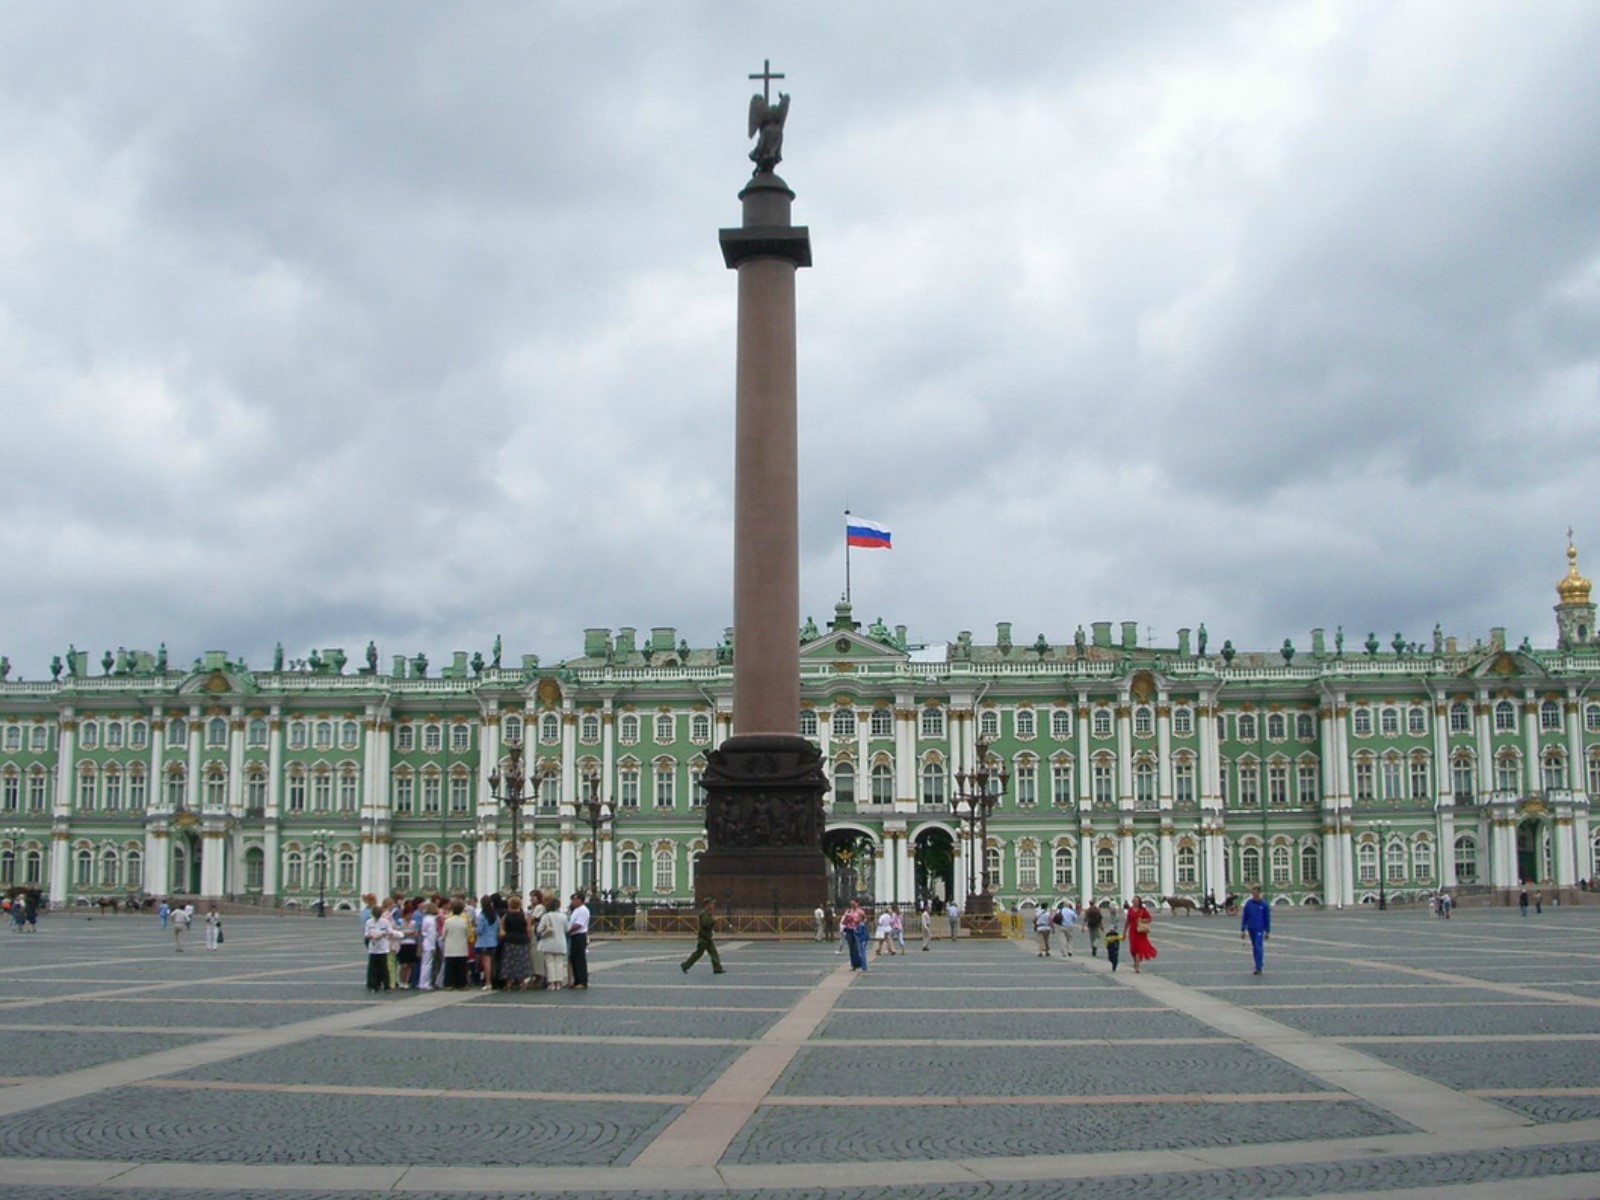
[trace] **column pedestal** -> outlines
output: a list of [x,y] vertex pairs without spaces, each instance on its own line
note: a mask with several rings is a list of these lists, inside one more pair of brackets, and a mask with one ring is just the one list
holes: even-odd
[[710,847],[700,859],[694,878],[698,898],[714,897],[722,908],[811,909],[827,900],[826,864],[820,846],[823,821],[822,797],[827,789],[820,752],[804,737],[779,734],[733,735],[709,756],[702,783],[707,795],[706,824]]

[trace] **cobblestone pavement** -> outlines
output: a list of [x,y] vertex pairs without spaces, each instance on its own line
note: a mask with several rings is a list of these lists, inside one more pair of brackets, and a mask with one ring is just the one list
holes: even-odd
[[196,1200],[229,1198],[574,1196],[1004,1200],[1245,1197],[1596,1198],[1600,1187],[1600,908],[1570,908],[1524,919],[1513,911],[1460,910],[1449,923],[1415,911],[1279,914],[1265,974],[1255,978],[1233,922],[1196,917],[1157,920],[1158,961],[1140,977],[1087,954],[1037,959],[1030,943],[965,942],[880,960],[853,977],[829,944],[727,943],[727,976],[677,971],[683,943],[625,939],[596,946],[592,991],[552,993],[365,993],[363,952],[353,919],[235,918],[218,953],[193,938],[180,955],[150,917],[48,914],[39,934],[0,937],[0,1195],[9,1200],[126,1200],[179,1194]]

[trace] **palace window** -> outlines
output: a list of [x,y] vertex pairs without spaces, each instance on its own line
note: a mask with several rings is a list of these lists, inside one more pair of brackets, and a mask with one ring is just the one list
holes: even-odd
[[1257,740],[1257,724],[1256,717],[1250,713],[1240,713],[1236,720],[1236,724],[1238,740],[1242,742],[1250,742]]
[[1281,762],[1273,762],[1268,765],[1268,801],[1272,807],[1286,807],[1288,803],[1288,764]]
[[208,809],[217,810],[225,809],[227,802],[227,775],[221,767],[214,767],[207,771],[205,779],[205,805]]
[[872,803],[876,805],[891,805],[894,800],[894,783],[892,767],[886,763],[878,763],[873,766],[871,773]]
[[560,862],[559,853],[553,845],[545,844],[538,850],[535,861],[535,886],[548,893],[553,891],[559,887],[560,871]]
[[22,743],[22,732],[21,727],[15,724],[5,726],[4,735],[4,748],[6,752],[15,753],[20,752]]
[[1496,790],[1502,792],[1515,792],[1520,791],[1521,763],[1515,752],[1507,751],[1497,756],[1495,765],[1496,777]]
[[1515,732],[1517,727],[1516,716],[1516,708],[1512,701],[1503,699],[1495,703],[1493,711],[1494,727],[1496,732]]
[[[252,814],[257,815],[264,813],[267,796],[267,779],[265,773],[258,768],[252,768],[246,773],[245,790],[245,802],[247,810]],[[142,784],[142,780],[136,778],[134,782]]]
[[1385,852],[1387,879],[1392,883],[1405,881],[1407,874],[1407,856],[1405,843],[1398,838],[1390,839]]
[[435,771],[429,771],[423,775],[422,784],[421,811],[423,816],[436,816],[440,814],[442,802],[442,777]]
[[[167,745],[172,748],[181,748],[187,746],[188,736],[188,722],[182,717],[173,719],[168,725],[167,734]],[[301,749],[304,745],[304,731],[302,726],[301,737]]]
[[1449,732],[1453,734],[1466,733],[1471,732],[1471,708],[1465,701],[1456,701],[1450,704],[1448,712]]
[[843,707],[834,709],[831,722],[833,739],[855,739],[857,732],[857,723],[856,714],[853,708]]
[[1315,807],[1319,801],[1317,765],[1313,762],[1302,762],[1296,765],[1298,804],[1302,807]]
[[600,716],[593,712],[584,712],[579,719],[579,741],[585,744],[595,744],[600,741],[602,724]]
[[1584,712],[1585,729],[1591,733],[1600,733],[1600,704],[1591,703],[1586,706]]
[[560,742],[560,718],[556,713],[548,712],[539,716],[539,739],[542,744],[550,745]]
[[78,778],[77,799],[77,810],[82,811],[92,811],[97,805],[97,780],[92,767],[86,764],[80,771]]
[[1158,882],[1158,861],[1157,852],[1154,847],[1147,843],[1139,845],[1135,854],[1135,872],[1136,886],[1142,890],[1155,889]]
[[502,727],[504,740],[508,744],[520,744],[524,737],[524,723],[521,717],[513,713],[505,716]]
[[1477,791],[1475,765],[1470,756],[1460,755],[1452,760],[1451,771],[1453,796],[1457,804],[1469,805],[1473,803]]
[[690,717],[690,740],[697,744],[707,744],[711,739],[712,722],[709,714],[697,712]]
[[1091,721],[1091,731],[1093,736],[1097,738],[1106,738],[1112,736],[1113,726],[1113,717],[1112,710],[1103,704],[1093,710]]
[[225,748],[228,740],[228,730],[227,723],[222,717],[213,717],[206,722],[205,731],[205,744],[207,748]]
[[31,812],[43,812],[48,806],[48,778],[42,767],[36,765],[29,771],[29,784],[28,805]]
[[1240,878],[1245,885],[1258,884],[1262,882],[1262,869],[1261,852],[1259,848],[1254,846],[1246,846],[1240,850]]
[[945,773],[943,765],[937,762],[924,763],[921,775],[921,805],[942,807],[946,804],[945,781]]
[[670,714],[657,714],[654,720],[654,741],[658,744],[665,745],[670,744],[675,740],[674,719]]
[[654,773],[654,803],[657,808],[672,808],[675,803],[676,764],[669,760],[661,760],[656,763]]
[[1600,750],[1590,750],[1586,764],[1586,790],[1591,800],[1600,796]]
[[1357,848],[1358,879],[1362,885],[1376,885],[1378,881],[1378,849],[1376,843],[1371,841],[1364,841]]
[[357,722],[351,720],[347,720],[340,723],[340,746],[345,749],[356,749],[359,744],[359,726]]
[[1400,729],[1400,717],[1397,708],[1386,706],[1380,710],[1380,731],[1383,736],[1388,737],[1398,736]]
[[1372,713],[1370,709],[1363,706],[1352,711],[1352,726],[1354,735],[1358,737],[1369,737],[1373,731]]
[[284,863],[285,887],[289,890],[298,890],[303,887],[304,879],[304,857],[299,850],[290,850],[285,853]]
[[1557,701],[1547,699],[1540,704],[1540,727],[1543,732],[1558,732],[1562,729],[1561,708]]
[[1292,881],[1292,856],[1290,848],[1285,845],[1274,845],[1269,851],[1271,883],[1275,886],[1288,886]]
[[1359,801],[1370,801],[1374,800],[1375,774],[1374,763],[1369,759],[1364,758],[1356,760],[1354,772],[1355,799]]
[[147,807],[147,780],[142,767],[136,766],[129,772],[128,787],[128,800],[130,809],[134,811],[141,811]]
[[21,807],[21,778],[13,766],[7,769],[3,777],[0,781],[0,789],[3,789],[3,798],[0,798],[0,809],[6,812],[11,813],[19,811]]
[[122,807],[122,775],[114,764],[107,767],[103,780],[103,791],[104,807],[106,811],[113,812],[120,811]]
[[1266,721],[1267,737],[1270,742],[1281,742],[1287,739],[1287,719],[1282,713],[1270,713],[1267,717]]
[[1420,705],[1413,705],[1407,709],[1407,732],[1413,736],[1424,736],[1427,731],[1427,716],[1426,709]]
[[1424,839],[1416,841],[1413,850],[1414,877],[1418,884],[1431,882],[1433,875],[1433,852],[1431,842]]
[[1063,706],[1052,710],[1051,715],[1051,735],[1053,739],[1062,740],[1070,738],[1072,729],[1072,718],[1071,711]]
[[1391,753],[1384,758],[1382,764],[1383,796],[1385,800],[1392,801],[1400,799],[1402,794],[1401,781],[1402,777],[1401,760],[1395,755]]
[[1547,792],[1563,790],[1567,787],[1567,777],[1565,756],[1559,751],[1549,751],[1544,756],[1541,764],[1542,788]]
[[123,743],[123,724],[119,721],[106,722],[105,731],[105,745],[108,750],[120,750]]
[[1415,800],[1426,800],[1430,794],[1430,764],[1426,757],[1418,755],[1410,758],[1410,799]]
[[331,749],[334,743],[334,731],[333,722],[326,720],[320,720],[315,723],[313,731],[313,745],[316,750],[326,750]]
[[408,771],[403,771],[396,774],[394,778],[393,801],[396,815],[410,815],[414,809],[415,799],[414,776]]
[[832,797],[835,804],[853,804],[856,799],[856,773],[853,765],[849,763],[837,763],[833,769]]
[[1147,760],[1134,763],[1134,808],[1143,811],[1154,811],[1158,806],[1155,764]]
[[1073,765],[1070,760],[1062,759],[1052,763],[1051,773],[1052,787],[1052,805],[1058,807],[1071,807],[1075,801],[1073,789]]
[[640,801],[640,773],[637,765],[630,763],[620,766],[618,774],[618,806],[625,809],[638,809]]
[[1029,758],[1017,762],[1014,778],[1016,801],[1017,805],[1023,807],[1031,807],[1036,805],[1038,800],[1037,789],[1037,763]]
[[1258,769],[1255,762],[1241,762],[1238,768],[1238,781],[1239,785],[1238,802],[1241,807],[1259,807],[1260,803]]
[[979,713],[978,722],[978,735],[981,740],[992,740],[999,737],[999,713],[993,709],[984,709]]
[[268,735],[269,731],[267,722],[261,718],[252,718],[247,722],[246,731],[246,745],[250,748],[257,749],[266,747],[268,743]]
[[395,726],[395,748],[398,753],[411,753],[415,747],[415,731],[413,726],[407,722]]
[[640,736],[640,724],[639,717],[632,713],[624,713],[618,719],[617,729],[618,743],[625,745],[634,745],[638,743]]
[[817,715],[814,709],[803,708],[799,716],[799,728],[800,736],[808,738],[817,738],[819,734],[819,727]]
[[1037,890],[1039,882],[1039,856],[1036,850],[1029,848],[1017,850],[1017,883],[1019,888],[1026,890]]
[[1139,705],[1134,709],[1133,718],[1133,732],[1136,737],[1146,738],[1154,735],[1154,717],[1153,710],[1147,705]]
[[1191,736],[1193,732],[1193,712],[1187,705],[1178,705],[1172,711],[1172,728],[1174,736],[1183,737]]
[[79,740],[81,748],[85,750],[97,749],[99,743],[99,729],[98,724],[92,721],[86,721],[81,725]]
[[893,714],[890,708],[874,708],[871,718],[870,737],[893,737]]
[[395,852],[393,860],[393,874],[395,889],[403,893],[410,893],[413,889],[413,864],[412,857],[408,851],[403,848],[398,848]]
[[671,893],[675,888],[675,855],[670,849],[658,849],[653,856],[652,885],[653,890],[659,893]]
[[1064,891],[1074,888],[1076,884],[1075,855],[1071,847],[1065,845],[1056,848],[1053,855],[1053,882],[1056,890]]
[[1095,878],[1097,887],[1114,887],[1116,883],[1116,866],[1114,850],[1107,846],[1102,846],[1095,851]]
[[1092,764],[1092,796],[1094,805],[1105,807],[1115,803],[1114,760],[1107,756],[1099,756]]
[[1178,885],[1195,885],[1198,881],[1198,853],[1193,843],[1185,841],[1179,843],[1176,850],[1176,877]]
[[1314,741],[1316,736],[1315,729],[1315,719],[1313,714],[1308,712],[1301,712],[1296,715],[1296,737],[1298,741],[1309,742]]
[[453,752],[465,752],[471,749],[471,724],[464,721],[458,721],[451,726],[450,747]]
[[429,723],[424,726],[422,732],[422,750],[426,753],[440,753],[443,748],[443,731],[441,726],[435,723]]
[[87,848],[80,848],[75,855],[75,867],[74,882],[77,887],[88,887],[92,885],[94,866],[94,859],[91,851]]
[[920,725],[921,737],[927,739],[942,739],[945,735],[945,715],[943,709],[929,705],[921,710]]
[[638,852],[630,849],[622,851],[618,858],[618,888],[628,892],[637,891],[639,887],[640,869],[640,858]]
[[1175,761],[1173,765],[1175,797],[1176,802],[1181,805],[1193,804],[1196,798],[1195,781],[1195,763],[1186,757]]
[[[312,787],[313,811],[324,814],[332,809],[332,777],[325,767],[319,767],[313,776]],[[211,782],[208,781],[208,794]]]
[[985,877],[983,881],[986,890],[998,889],[1001,885],[1002,877],[1002,857],[1000,849],[996,846],[991,845],[985,850],[984,861]]
[[1308,886],[1315,885],[1320,882],[1320,851],[1316,845],[1308,842],[1302,845],[1300,852],[1300,867],[1302,884]]
[[185,805],[187,792],[186,783],[186,775],[183,768],[175,766],[167,771],[165,785],[165,800],[168,807],[174,810],[182,809]]
[[1036,715],[1034,710],[1030,708],[1017,709],[1014,715],[1014,723],[1016,735],[1019,739],[1033,739],[1036,735]]
[[[452,771],[449,782],[449,810],[452,815],[467,815],[470,810],[470,775],[464,771]],[[343,777],[350,782],[350,793],[353,801],[355,778],[353,774]]]
[[49,728],[43,725],[36,725],[31,729],[29,738],[30,752],[42,752],[47,751],[50,733]]

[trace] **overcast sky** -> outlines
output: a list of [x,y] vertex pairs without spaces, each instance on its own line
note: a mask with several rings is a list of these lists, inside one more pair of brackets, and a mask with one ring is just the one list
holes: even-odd
[[175,664],[218,648],[265,667],[278,640],[293,658],[332,645],[448,660],[454,649],[577,657],[585,626],[669,626],[704,647],[731,622],[734,275],[722,266],[716,230],[738,223],[750,75],[769,57],[792,96],[782,167],[816,259],[799,277],[803,612],[825,622],[844,587],[844,508],[891,526],[896,549],[852,554],[855,609],[933,643],[1011,620],[1018,640],[1068,642],[1080,622],[1134,620],[1161,645],[1204,620],[1213,646],[1308,648],[1311,627],[1427,640],[1435,623],[1470,643],[1497,624],[1549,646],[1569,523],[1589,575],[1600,560],[1600,4],[1574,3],[752,3],[13,3],[0,20],[0,642],[16,677],[45,678],[52,653],[168,644]]

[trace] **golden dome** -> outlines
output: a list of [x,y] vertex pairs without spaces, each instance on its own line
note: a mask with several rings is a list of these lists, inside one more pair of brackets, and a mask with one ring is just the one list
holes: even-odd
[[1567,550],[1569,565],[1567,574],[1556,586],[1561,604],[1589,604],[1592,586],[1591,581],[1579,574],[1577,566],[1577,551],[1569,536],[1569,544]]

